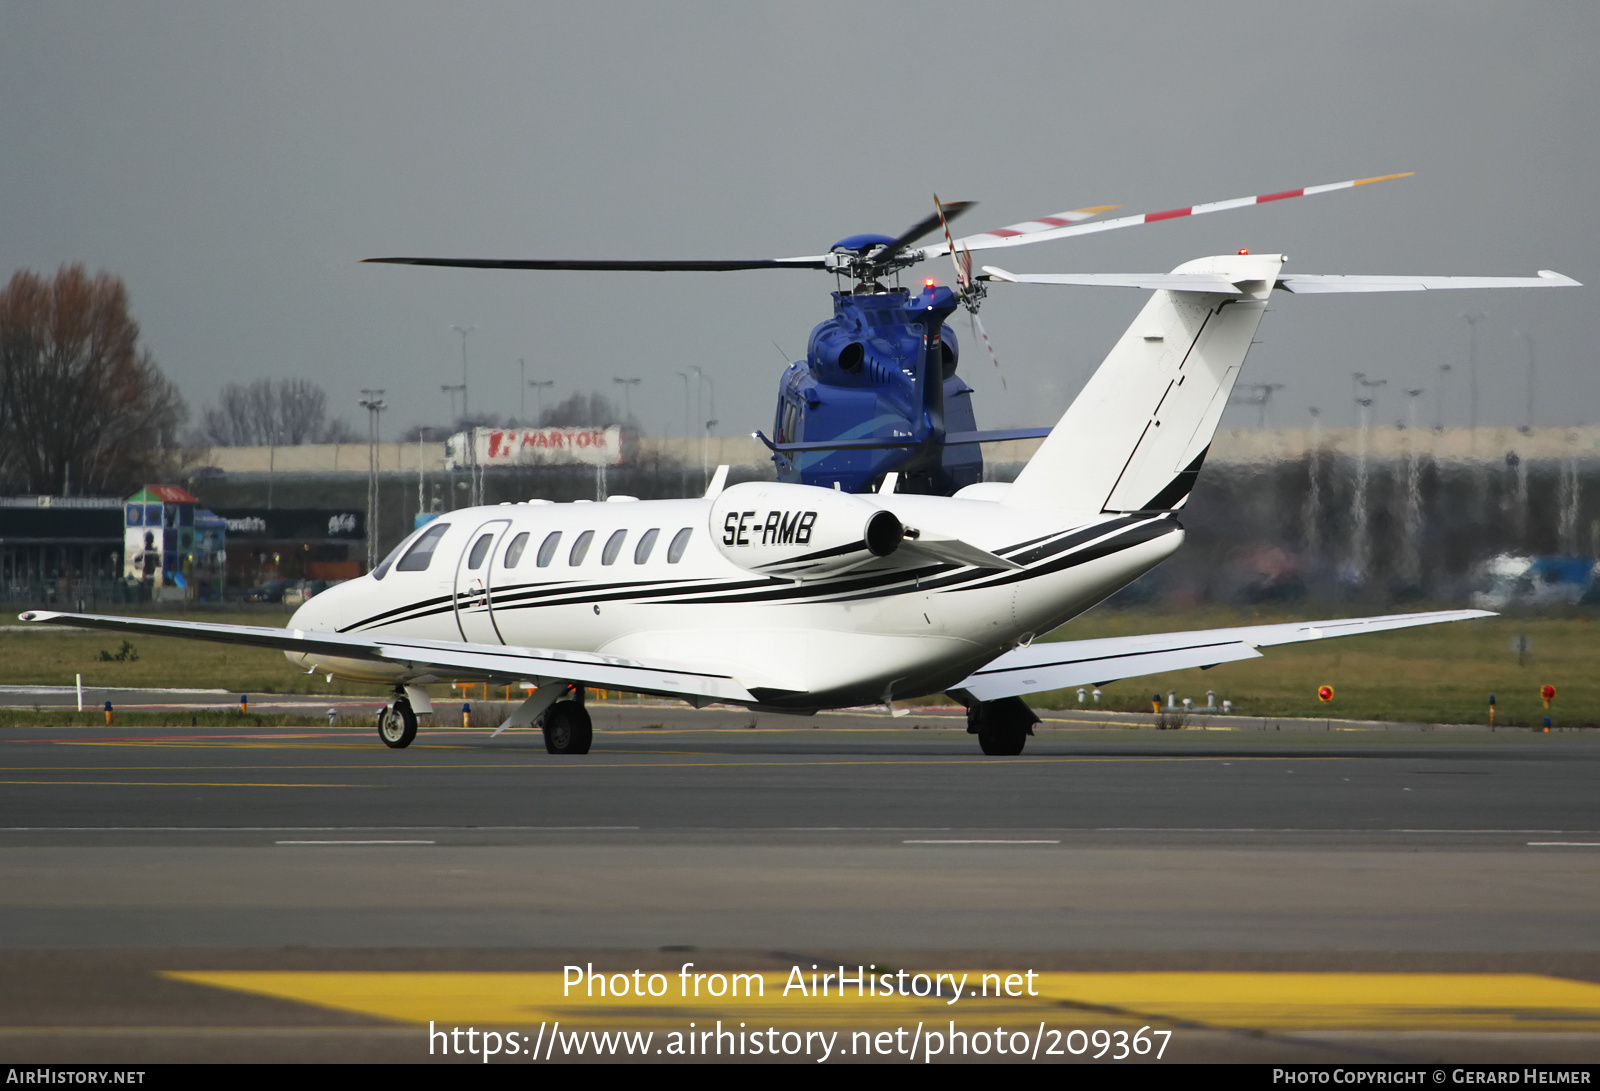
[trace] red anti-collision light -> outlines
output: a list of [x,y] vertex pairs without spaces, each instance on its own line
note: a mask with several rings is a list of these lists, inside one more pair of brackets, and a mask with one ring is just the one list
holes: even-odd
[[1244,248],[1238,249],[1238,255],[1245,256],[1249,254],[1248,249]]
[[936,286],[936,280],[932,279],[927,279],[924,286],[930,288]]

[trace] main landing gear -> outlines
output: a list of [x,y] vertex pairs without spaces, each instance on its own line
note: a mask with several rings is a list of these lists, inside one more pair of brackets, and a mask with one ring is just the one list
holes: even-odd
[[418,724],[417,717],[404,691],[398,691],[388,702],[378,716],[378,733],[385,745],[391,748],[406,748],[416,738]]
[[975,703],[967,708],[968,732],[977,735],[982,753],[992,756],[1014,756],[1022,753],[1027,737],[1033,734],[1032,725],[1038,722],[1038,717],[1020,697],[1013,696],[992,701]]
[[583,704],[576,700],[561,700],[552,705],[543,717],[541,727],[547,751],[552,754],[588,754],[592,741],[592,721]]

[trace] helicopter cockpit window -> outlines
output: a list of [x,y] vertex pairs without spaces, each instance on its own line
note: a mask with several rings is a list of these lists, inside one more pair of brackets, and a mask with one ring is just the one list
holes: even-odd
[[691,536],[691,528],[683,528],[675,535],[670,544],[667,557],[669,563],[677,563],[681,560]]
[[494,533],[485,533],[474,543],[468,558],[468,570],[476,570],[481,566],[494,539]]
[[528,532],[522,532],[512,540],[506,551],[504,559],[504,567],[508,569],[516,567],[526,547],[529,537]]
[[423,571],[427,569],[437,546],[442,537],[449,528],[449,524],[436,522],[430,524],[401,558],[395,566],[396,571]]
[[542,543],[537,554],[537,566],[542,568],[550,565],[562,537],[562,532],[554,531],[547,536]]
[[603,549],[601,560],[603,565],[612,565],[619,554],[627,534],[627,530],[617,530],[609,538]]
[[576,539],[569,554],[569,566],[578,566],[582,564],[595,534],[592,530],[586,530]]
[[634,551],[634,564],[643,564],[647,562],[659,535],[659,528],[649,528],[641,537]]

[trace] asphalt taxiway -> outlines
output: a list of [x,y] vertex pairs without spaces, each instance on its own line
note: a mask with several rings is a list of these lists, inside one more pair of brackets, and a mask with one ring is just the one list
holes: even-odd
[[574,960],[632,967],[722,964],[776,972],[794,962],[936,967],[1000,965],[1066,973],[1189,974],[1194,997],[1239,973],[1392,975],[1489,974],[1487,990],[1529,982],[1587,982],[1594,995],[1514,1001],[1464,1015],[1434,995],[1421,1022],[1383,1013],[1281,1016],[1282,999],[1222,1015],[1170,996],[1125,1004],[1089,990],[1059,1010],[1166,1019],[1185,1058],[1600,1060],[1600,738],[1593,733],[1088,730],[1045,723],[1020,758],[984,758],[954,715],[781,718],[612,704],[596,707],[595,749],[584,757],[546,755],[536,733],[427,728],[407,751],[385,749],[370,728],[12,728],[0,733],[0,902],[0,1057],[19,1060],[236,1057],[417,1059],[418,1034],[388,1007],[160,976],[165,972],[396,973],[552,972]]

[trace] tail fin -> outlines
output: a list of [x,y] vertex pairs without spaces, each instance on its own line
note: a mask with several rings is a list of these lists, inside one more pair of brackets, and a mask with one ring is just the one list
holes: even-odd
[[1238,288],[1237,294],[1157,290],[1006,493],[1006,505],[1087,513],[1165,510],[1181,507],[1192,488],[1284,260],[1283,255],[1227,255],[1189,261],[1173,272],[1221,275]]

